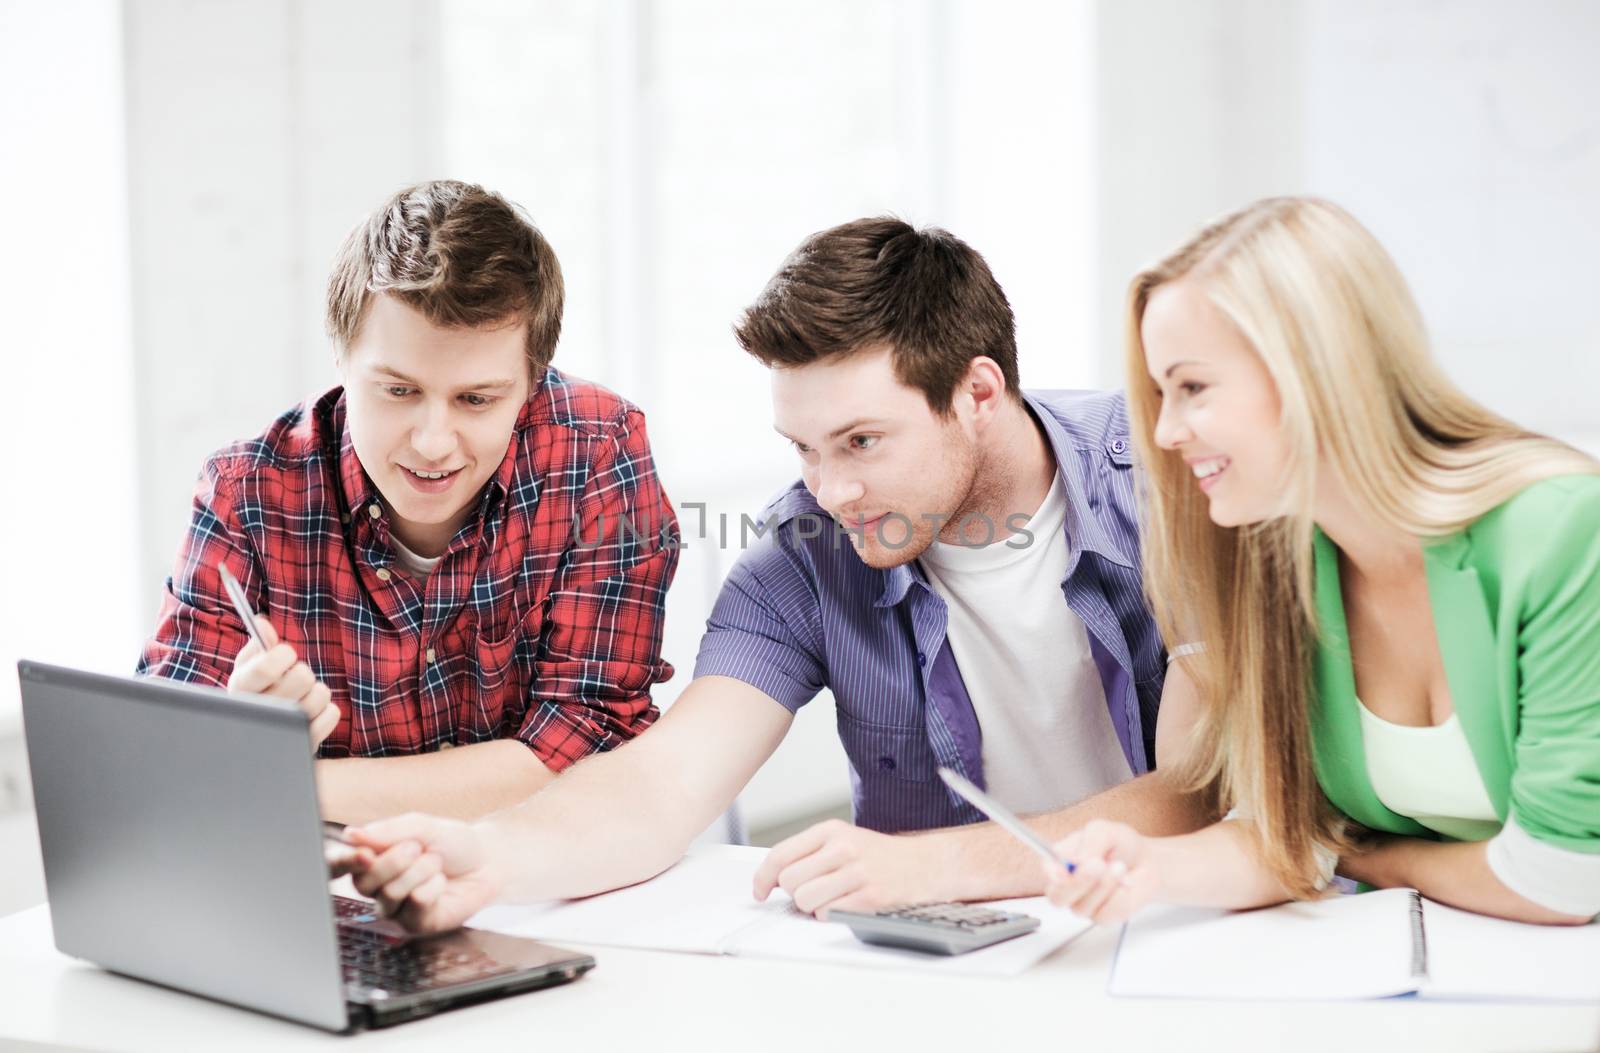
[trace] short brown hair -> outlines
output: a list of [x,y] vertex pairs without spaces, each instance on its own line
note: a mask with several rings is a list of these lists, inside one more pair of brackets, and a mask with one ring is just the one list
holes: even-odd
[[352,231],[338,253],[328,284],[326,326],[342,355],[359,333],[373,293],[388,293],[442,327],[467,327],[527,322],[527,355],[532,379],[537,382],[552,358],[559,337],[564,298],[563,274],[553,250],[528,217],[514,204],[480,186],[452,180],[436,180],[403,189]]
[[789,257],[735,326],[735,335],[743,349],[769,367],[794,367],[888,345],[892,350],[895,373],[902,382],[921,391],[935,413],[948,414],[956,386],[974,358],[985,355],[998,363],[1012,397],[1019,397],[1014,318],[1009,303],[980,253],[941,228],[917,229],[893,217],[861,219],[812,235]]

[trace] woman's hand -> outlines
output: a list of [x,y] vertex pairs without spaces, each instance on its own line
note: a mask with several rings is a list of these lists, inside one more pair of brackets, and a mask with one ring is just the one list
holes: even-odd
[[1160,887],[1159,867],[1152,851],[1152,841],[1126,824],[1096,819],[1052,847],[1063,866],[1047,868],[1047,895],[1051,902],[1098,924],[1120,922],[1157,897]]

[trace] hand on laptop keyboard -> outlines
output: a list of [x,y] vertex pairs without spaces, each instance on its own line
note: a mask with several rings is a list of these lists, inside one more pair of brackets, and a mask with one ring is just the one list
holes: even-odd
[[330,837],[325,837],[323,843],[324,860],[330,879],[361,872],[370,867],[377,855],[371,848],[357,847]]
[[458,927],[497,897],[503,884],[479,831],[466,823],[418,814],[411,814],[346,829],[346,842],[375,853],[373,861],[352,871],[356,890],[377,900],[382,909],[414,932],[441,932]]

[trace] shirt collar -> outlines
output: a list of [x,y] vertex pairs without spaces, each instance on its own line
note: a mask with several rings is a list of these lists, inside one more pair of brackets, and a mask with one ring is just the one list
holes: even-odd
[[[1044,428],[1065,492],[1068,508],[1064,530],[1068,550],[1067,577],[1071,576],[1083,553],[1089,552],[1120,566],[1132,568],[1135,563],[1105,528],[1091,507],[1088,496],[1090,467],[1101,456],[1126,467],[1133,464],[1132,446],[1126,434],[1107,433],[1099,447],[1069,434],[1046,405],[1034,396],[1024,393],[1023,398],[1032,415]],[[929,586],[916,559],[883,571],[884,588],[875,603],[876,607],[891,607],[903,602],[913,585]]]
[[338,435],[338,467],[341,486],[349,515],[371,515],[367,510],[379,501],[379,494],[366,473],[356,453],[347,420],[345,392],[341,391],[332,408],[333,432]]
[[1024,401],[1044,430],[1051,446],[1058,473],[1064,484],[1068,506],[1065,528],[1069,574],[1084,553],[1092,553],[1115,564],[1130,569],[1135,566],[1134,554],[1128,552],[1106,528],[1090,503],[1090,493],[1104,488],[1091,486],[1090,473],[1103,459],[1119,466],[1119,470],[1130,470],[1135,460],[1128,434],[1111,430],[1091,441],[1071,435],[1045,404],[1035,396],[1024,393]]
[[903,564],[889,568],[883,572],[884,578],[884,589],[875,603],[875,607],[891,607],[903,602],[913,583],[927,589],[927,582],[916,559]]
[[510,492],[517,470],[520,452],[524,445],[523,438],[526,431],[536,426],[545,412],[542,404],[543,385],[539,385],[521,407],[506,453],[497,469],[486,484],[485,509]]

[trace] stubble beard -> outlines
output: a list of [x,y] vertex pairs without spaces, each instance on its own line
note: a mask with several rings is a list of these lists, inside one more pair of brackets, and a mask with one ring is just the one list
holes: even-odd
[[[936,500],[935,506],[912,520],[912,535],[905,544],[891,546],[878,543],[877,535],[894,539],[903,525],[898,522],[889,528],[895,531],[895,535],[888,535],[882,522],[868,536],[872,542],[856,549],[863,562],[876,569],[888,569],[908,563],[920,557],[937,538],[938,534],[975,512],[981,516],[983,509],[992,503],[999,488],[994,482],[991,474],[983,470],[983,459],[974,445],[954,441],[944,451],[953,473],[944,499]],[[939,530],[935,530],[935,525],[930,516],[939,518]],[[943,512],[947,508],[954,508],[953,512]]]

